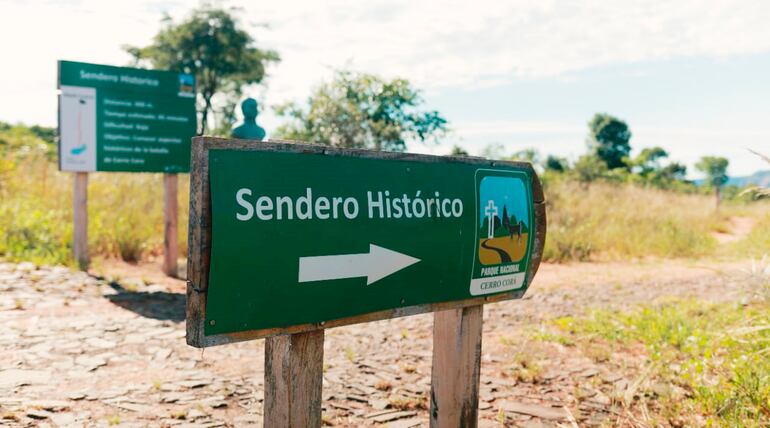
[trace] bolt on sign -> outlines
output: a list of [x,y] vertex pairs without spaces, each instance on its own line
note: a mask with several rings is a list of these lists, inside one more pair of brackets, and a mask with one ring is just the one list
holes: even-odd
[[59,165],[61,170],[81,172],[102,171],[153,172],[177,173],[189,171],[190,142],[196,131],[195,90],[194,76],[182,73],[109,66],[67,61],[58,61],[59,112]]
[[191,187],[187,324],[189,345],[202,347],[281,334],[305,332],[328,327],[462,307],[522,297],[539,266],[545,234],[545,215],[541,185],[529,163],[491,161],[475,158],[447,157],[328,148],[316,145],[228,140],[204,137],[193,140]]

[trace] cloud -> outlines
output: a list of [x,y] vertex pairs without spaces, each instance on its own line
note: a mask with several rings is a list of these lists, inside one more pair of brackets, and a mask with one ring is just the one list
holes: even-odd
[[245,7],[249,15],[261,16],[274,24],[272,31],[262,35],[262,39],[279,47],[286,61],[274,70],[276,92],[291,92],[284,74],[294,77],[324,74],[323,66],[339,67],[350,60],[356,68],[407,77],[427,89],[496,84],[518,78],[536,78],[551,77],[602,65],[695,56],[725,56],[770,51],[770,27],[766,23],[770,13],[770,2],[744,1],[637,1],[619,2],[593,1],[574,2],[540,1],[478,1],[420,2],[391,0],[368,2],[329,1],[312,3],[287,1],[271,8],[259,3]]
[[[329,76],[334,68],[347,67],[385,75],[406,77],[427,91],[463,89],[500,85],[515,79],[534,79],[568,75],[575,71],[603,65],[692,56],[726,56],[770,51],[770,2],[751,0],[703,0],[610,2],[595,0],[568,2],[551,0],[515,1],[429,1],[391,0],[350,1],[346,0],[310,1],[284,0],[280,2],[229,1],[222,4],[241,8],[241,21],[250,26],[260,45],[278,50],[284,60],[270,71],[269,88],[256,90],[273,103],[306,97],[312,87]],[[166,12],[179,19],[195,4],[178,1],[159,2],[150,0],[119,1],[75,0],[67,2],[1,1],[4,19],[0,29],[0,47],[5,59],[0,81],[4,101],[0,104],[0,119],[55,124],[55,61],[60,58],[121,65],[129,60],[119,47],[124,44],[147,44],[159,27],[162,14]],[[257,26],[268,23],[268,29]]]

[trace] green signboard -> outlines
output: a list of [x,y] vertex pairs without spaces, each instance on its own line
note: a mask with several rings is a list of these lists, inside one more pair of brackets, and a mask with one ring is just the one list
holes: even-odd
[[[533,194],[534,173],[530,165],[412,155],[397,155],[363,151],[351,153],[309,148],[314,146],[260,143],[245,150],[223,144],[201,154],[209,168],[206,178],[193,171],[193,183],[208,182],[210,190],[210,257],[203,324],[205,336],[283,328],[429,304],[461,301],[514,292],[523,294],[531,277],[528,273],[536,239],[537,222]],[[201,224],[196,218],[197,194],[206,184],[192,185],[191,223]],[[200,243],[191,234],[191,246]]]
[[191,74],[108,66],[66,61],[58,61],[59,113],[59,164],[62,171],[189,172],[191,138],[196,134],[195,81]]

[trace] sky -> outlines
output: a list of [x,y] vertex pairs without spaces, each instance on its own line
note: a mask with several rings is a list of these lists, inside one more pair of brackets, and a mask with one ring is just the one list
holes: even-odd
[[489,225],[487,211],[489,202],[493,200],[497,213],[492,212],[491,215],[495,215],[502,220],[504,208],[508,217],[515,216],[516,220],[522,222],[526,225],[529,225],[529,213],[527,204],[513,202],[527,200],[524,183],[520,178],[516,177],[487,176],[482,179],[479,186],[479,206],[478,218],[480,226]]
[[[245,91],[267,107],[257,121],[269,131],[281,122],[268,107],[291,100],[303,102],[315,86],[329,78],[335,69],[347,69],[409,79],[422,93],[426,108],[440,111],[449,121],[452,132],[437,145],[409,144],[411,152],[446,154],[456,144],[477,155],[489,144],[501,144],[505,154],[527,148],[574,159],[586,150],[587,122],[596,111],[610,113],[629,123],[635,153],[645,147],[663,146],[673,159],[689,165],[693,179],[698,177],[692,166],[703,155],[726,156],[731,162],[729,174],[740,177],[769,167],[745,149],[770,153],[770,2],[753,0],[602,1],[588,0],[577,2],[541,0],[464,1],[342,0],[308,1],[285,0],[278,2],[223,1],[215,4],[239,8],[240,20],[262,47],[277,50],[283,61],[268,70],[266,82]],[[160,27],[164,13],[181,20],[199,1],[95,0],[35,1],[0,0],[0,53],[0,121],[56,126],[56,61],[60,59],[124,66],[130,62],[121,45],[147,45]]]

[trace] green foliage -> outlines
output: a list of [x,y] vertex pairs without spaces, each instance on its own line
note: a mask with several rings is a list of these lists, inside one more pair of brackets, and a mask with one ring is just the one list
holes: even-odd
[[732,244],[732,253],[737,254],[741,254],[745,257],[761,257],[770,253],[770,213],[766,212],[764,215],[758,218],[751,231],[745,238]]
[[[52,128],[37,126],[28,127],[21,124],[13,125],[4,122],[0,122],[0,159],[17,161],[27,158],[39,156],[43,156],[51,160],[55,159],[57,152],[56,139],[56,129]],[[0,164],[0,178],[4,167]]]
[[570,172],[577,181],[586,183],[596,181],[602,178],[609,178],[609,171],[605,162],[595,154],[586,154],[577,159]]
[[506,154],[505,146],[500,143],[490,143],[483,148],[481,152],[481,156],[491,160],[506,160],[532,163],[535,166],[539,166],[541,162],[541,156],[539,151],[534,148],[525,148],[517,151],[510,154]]
[[497,143],[490,143],[485,146],[481,151],[480,156],[492,160],[502,160],[508,157],[505,153],[505,148],[503,144]]
[[[89,205],[102,208],[91,210],[90,228],[97,231],[97,235],[89,238],[90,244],[96,253],[120,258],[125,261],[134,262],[141,260],[143,256],[159,252],[163,245],[162,187],[159,176],[154,174],[121,174],[110,173],[97,175],[89,186]],[[121,195],[132,195],[132,197],[114,198],[112,189],[119,189]],[[110,209],[105,209],[108,201]],[[180,188],[183,181],[180,177]]]
[[[731,201],[719,215],[703,209],[707,196],[669,192],[648,188],[645,183],[628,184],[636,175],[623,170],[609,171],[604,168],[606,180],[587,185],[571,182],[573,170],[562,173],[546,170],[544,177],[549,225],[544,259],[554,261],[656,257],[688,257],[712,255],[762,256],[770,247],[770,205],[759,203],[745,206]],[[72,174],[59,172],[50,155],[53,147],[24,126],[0,124],[0,139],[3,143],[0,153],[0,257],[16,260],[30,260],[40,263],[71,264],[72,230]],[[162,247],[162,187],[160,174],[95,173],[89,176],[89,246],[94,256],[117,257],[132,261],[159,254]],[[749,216],[758,220],[747,238],[718,249],[712,233],[725,230],[725,218],[731,215]],[[180,177],[179,223],[180,253],[185,254],[188,200],[187,179]],[[494,219],[495,236],[507,235],[502,216]],[[488,227],[485,223],[480,229],[480,236],[486,237]],[[506,223],[512,225],[518,222],[514,215]]]
[[469,154],[466,150],[459,146],[455,145],[450,152],[449,155],[454,156],[469,156]]
[[262,82],[268,65],[279,61],[279,55],[274,51],[257,48],[253,37],[241,26],[232,10],[226,10],[205,5],[195,10],[183,21],[175,23],[168,16],[164,20],[164,26],[155,36],[152,43],[145,47],[124,46],[124,49],[133,56],[137,65],[147,65],[156,69],[178,71],[195,75],[199,97],[198,108],[200,115],[199,135],[207,132],[209,115],[214,112],[213,97],[219,93],[223,106],[219,112],[223,122],[232,120],[235,108],[242,94],[242,86]]
[[637,157],[630,162],[630,166],[634,168],[641,177],[648,177],[661,169],[660,160],[668,157],[669,155],[662,147],[653,147],[651,148],[644,148]]
[[720,157],[704,156],[696,165],[696,169],[706,174],[707,178],[706,181],[710,187],[714,189],[715,193],[717,207],[719,207],[722,198],[721,191],[722,186],[729,180],[726,172],[729,162],[726,158]]
[[660,169],[659,161],[669,156],[668,152],[662,148],[657,146],[650,148],[644,148],[633,162],[633,165],[641,167],[642,175],[647,174],[655,170]]
[[628,168],[627,159],[631,151],[631,147],[629,142],[632,134],[625,122],[610,115],[597,113],[588,123],[590,133],[589,138],[589,148],[591,152],[604,162],[608,169],[623,168]]
[[0,205],[0,255],[5,255],[15,259],[29,261],[40,264],[53,262],[67,264],[71,255],[72,225],[63,222],[66,210],[57,209],[51,210],[34,207],[34,201],[25,201],[17,199]]
[[25,260],[37,263],[52,263],[71,264],[71,250],[72,232],[71,209],[65,200],[71,200],[71,187],[59,187],[53,175],[59,175],[63,178],[65,174],[57,172],[54,164],[49,161],[44,141],[19,128],[12,134],[2,133],[14,150],[0,158],[0,164],[7,166],[0,174],[0,256],[15,260]]
[[56,146],[57,142],[58,133],[57,128],[51,127],[47,127],[36,125],[31,125],[28,129],[39,138],[44,141],[49,146]]
[[526,148],[513,153],[510,157],[510,160],[518,161],[529,162],[533,164],[539,164],[540,160],[540,154],[538,150],[533,148]]
[[[529,232],[529,230],[525,224],[518,221],[514,215],[508,216],[506,207],[504,207],[502,217],[494,216],[491,220],[493,223],[493,238],[504,237],[508,237],[512,236],[514,230],[517,230],[514,227],[518,224],[520,228],[520,233],[524,234]],[[487,238],[489,229],[489,224],[490,220],[488,217],[484,219],[482,226],[478,230],[479,237],[483,239]]]
[[[633,174],[629,176],[629,181],[639,184],[647,185],[663,189],[678,190],[682,190],[687,188],[689,183],[685,179],[687,170],[685,165],[675,162],[670,163],[665,166],[661,164],[661,160],[668,158],[668,153],[661,147],[644,148],[637,157],[628,161],[630,167]],[[690,186],[689,190],[694,191],[695,189]]]
[[498,216],[495,216],[490,219],[489,217],[485,217],[484,221],[483,221],[478,233],[480,238],[485,238],[488,236],[489,226],[490,221],[492,221],[493,237],[497,237],[498,230],[502,230],[502,224]]
[[630,143],[631,134],[626,123],[608,114],[596,114],[589,123],[589,152],[579,157],[572,165],[565,159],[549,155],[542,164],[544,174],[546,181],[564,173],[571,179],[584,183],[591,183],[597,181],[632,184],[690,193],[698,192],[698,187],[686,179],[687,167],[674,161],[664,165],[662,161],[668,157],[668,153],[661,147],[644,148],[634,159],[629,157],[631,148]]
[[511,233],[508,228],[502,226],[495,229],[493,235],[495,238],[502,237],[507,237],[511,235]]
[[[724,186],[728,179],[726,172],[728,161],[724,158],[706,156],[695,166],[708,175],[707,187],[699,186],[686,179],[687,167],[679,162],[663,162],[670,155],[662,147],[650,147],[642,149],[635,158],[629,157],[631,149],[630,143],[631,133],[626,123],[610,115],[596,113],[589,123],[589,152],[581,156],[571,165],[567,160],[550,155],[542,163],[542,178],[546,181],[560,180],[562,176],[586,184],[597,182],[622,183],[668,190],[685,193],[704,193],[712,188],[716,195],[718,205],[722,199],[740,202],[748,202],[770,194],[770,190],[755,187],[743,188]],[[504,146],[497,144],[486,146],[484,153],[489,159],[505,159]],[[527,160],[538,159],[536,151],[530,149],[519,152],[511,157]],[[570,246],[576,245],[580,248],[586,248],[573,242]]]
[[386,80],[376,75],[346,71],[337,71],[332,81],[319,86],[307,100],[307,106],[303,108],[294,103],[289,103],[276,108],[276,114],[290,120],[278,128],[275,134],[280,138],[299,140],[338,147],[399,151],[405,150],[407,140],[434,141],[445,134],[447,121],[436,111],[422,111],[417,108],[424,103],[418,91],[405,79]]
[[726,304],[717,305],[696,301],[681,301],[675,300],[652,306],[643,306],[627,312],[594,311],[586,317],[567,317],[554,321],[554,326],[576,342],[591,343],[597,339],[605,340],[616,346],[643,344],[648,353],[656,382],[683,387],[688,392],[678,400],[658,400],[664,408],[661,413],[682,413],[675,411],[683,406],[691,410],[685,416],[691,417],[698,413],[706,417],[709,426],[737,426],[760,427],[770,425],[770,359],[766,356],[770,348],[770,307],[767,302],[751,304],[747,306]]
[[668,181],[684,181],[685,177],[687,173],[687,167],[682,164],[677,162],[673,162],[666,166],[661,169],[659,173],[660,177]]
[[723,157],[704,156],[696,165],[696,169],[706,174],[708,183],[713,187],[718,188],[724,185],[728,181],[727,170],[730,161]]
[[545,171],[549,171],[557,173],[562,173],[566,171],[569,167],[568,161],[564,158],[551,155],[548,155],[544,164]]
[[[5,142],[5,151],[0,151],[0,257],[12,260],[24,260],[42,264],[55,264],[74,265],[72,257],[72,174],[60,172],[49,155],[50,146],[28,129],[20,125],[3,127],[0,123],[0,140]],[[162,178],[160,174],[96,173],[89,175],[89,248],[95,257],[120,257],[128,261],[135,261],[143,257],[160,253],[162,248],[163,222],[162,212],[163,198]],[[187,179],[180,177],[179,223],[180,253],[186,253],[187,201]]]

